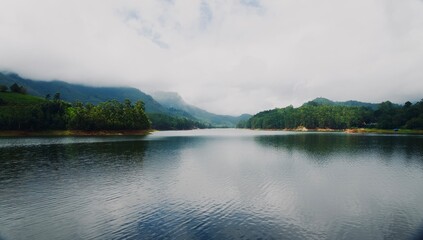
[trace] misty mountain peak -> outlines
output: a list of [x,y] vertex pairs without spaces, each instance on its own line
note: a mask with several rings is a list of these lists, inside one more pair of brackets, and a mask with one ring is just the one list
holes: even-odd
[[151,94],[155,100],[159,102],[161,104],[166,106],[171,107],[177,108],[183,106],[188,105],[183,99],[177,92],[172,92],[158,91]]

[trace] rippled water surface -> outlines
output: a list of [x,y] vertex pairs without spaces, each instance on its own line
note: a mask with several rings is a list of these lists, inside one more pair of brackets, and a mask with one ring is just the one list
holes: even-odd
[[299,133],[239,130],[196,130],[177,132],[156,132],[146,137],[78,137],[56,138],[0,138],[0,239],[258,239],[414,239],[423,228],[423,136],[357,135],[338,133]]

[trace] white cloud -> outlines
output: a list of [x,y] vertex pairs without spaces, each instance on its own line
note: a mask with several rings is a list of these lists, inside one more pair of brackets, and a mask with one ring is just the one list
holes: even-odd
[[423,91],[423,28],[423,2],[418,0],[393,1],[389,0],[325,1],[269,0],[204,0],[200,1],[178,0],[137,1],[133,0],[93,0],[89,1],[27,0],[2,0],[0,11],[0,69],[14,71],[26,77],[42,79],[57,79],[94,85],[120,85],[133,86],[145,91],[165,90],[177,91],[190,103],[217,113],[237,114],[245,112],[253,113],[265,109],[292,104],[298,105],[315,97],[322,96],[337,100],[354,99],[375,102],[386,100],[401,102],[408,100],[419,100]]

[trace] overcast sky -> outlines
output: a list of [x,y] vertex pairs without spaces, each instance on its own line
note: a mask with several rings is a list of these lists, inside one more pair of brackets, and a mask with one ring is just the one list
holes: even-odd
[[363,101],[378,102],[389,100],[400,103],[423,98],[423,0],[415,0],[199,0],[0,0],[0,70],[12,71],[29,78],[50,80],[55,79],[97,86],[132,86],[148,93],[159,90],[178,92],[187,102],[216,113],[226,114],[255,113],[262,110],[291,105],[297,106],[316,97],[324,97],[338,101],[354,99]]

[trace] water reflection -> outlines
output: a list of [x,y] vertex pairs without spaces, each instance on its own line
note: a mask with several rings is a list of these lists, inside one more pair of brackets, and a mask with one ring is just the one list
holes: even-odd
[[337,133],[301,133],[275,136],[258,136],[254,138],[258,143],[264,146],[291,152],[297,151],[306,153],[310,158],[319,161],[325,161],[330,159],[334,156],[343,155],[350,158],[364,154],[376,154],[385,161],[391,161],[397,154],[401,159],[405,156],[405,160],[423,161],[423,136],[403,136],[381,135],[365,135]]
[[33,145],[20,147],[3,148],[0,154],[0,234],[6,239],[83,239],[104,234],[112,236],[111,232],[116,225],[109,222],[118,220],[113,215],[113,209],[123,209],[120,201],[126,194],[120,190],[130,191],[136,187],[135,182],[143,177],[136,174],[142,169],[145,151],[149,142],[139,141],[119,142],[103,142],[87,144],[78,143],[74,144]]
[[[45,174],[49,172],[59,172],[72,170],[79,172],[87,171],[92,167],[101,171],[115,171],[117,167],[129,167],[134,164],[138,164],[142,162],[145,150],[147,146],[148,142],[142,141],[137,141],[133,142],[112,142],[84,144],[79,143],[73,144],[59,144],[31,146],[3,148],[0,154],[0,181],[12,177],[21,178],[26,175],[40,173]],[[103,158],[100,156],[114,156],[111,158]]]
[[423,171],[422,138],[418,136],[401,137],[336,134],[265,132],[225,130],[212,131],[162,132],[143,138],[134,138],[77,139],[66,144],[60,139],[43,139],[43,144],[38,144],[32,139],[26,139],[24,144],[8,145],[0,140],[0,208],[0,237],[8,239],[258,239],[406,239],[413,236],[423,221]]

